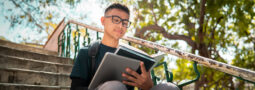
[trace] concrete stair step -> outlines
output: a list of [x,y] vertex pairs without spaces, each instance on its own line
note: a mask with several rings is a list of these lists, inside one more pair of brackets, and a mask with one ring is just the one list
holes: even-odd
[[46,50],[42,48],[33,47],[25,45],[19,44],[4,40],[0,40],[0,45],[8,47],[10,47],[20,50],[24,51],[28,51],[38,53],[49,55],[53,55],[57,56],[59,54],[57,52],[53,51]]
[[13,56],[4,55],[0,54],[0,67],[5,68],[19,68],[33,70],[38,71],[53,72],[57,73],[70,74],[72,69],[73,64],[64,64],[51,62],[41,61],[30,59],[24,58]]
[[71,82],[70,77],[69,79],[69,74],[65,74],[49,72],[39,71],[30,70],[14,68],[0,68],[0,83],[10,83],[23,84],[40,85],[58,86],[70,86]]
[[70,90],[70,86],[54,86],[40,85],[36,85],[22,84],[8,83],[0,83],[0,90]]
[[25,58],[37,60],[51,62],[66,64],[72,64],[73,62],[74,61],[69,58],[65,58],[53,55],[42,54],[29,51],[24,51],[16,49],[11,47],[7,47],[2,45],[0,45],[0,54],[4,55],[13,56]]

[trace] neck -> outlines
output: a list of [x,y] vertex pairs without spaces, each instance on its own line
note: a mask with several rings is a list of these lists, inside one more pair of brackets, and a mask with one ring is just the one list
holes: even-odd
[[102,40],[102,44],[103,44],[110,47],[117,48],[119,43],[119,40],[117,39],[112,38],[106,35],[104,35]]

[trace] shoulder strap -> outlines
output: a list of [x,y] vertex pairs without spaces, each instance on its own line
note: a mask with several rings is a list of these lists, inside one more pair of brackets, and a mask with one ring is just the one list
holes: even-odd
[[91,65],[91,76],[93,76],[95,71],[95,67],[96,57],[98,53],[99,49],[99,46],[101,41],[94,41],[96,42],[92,42],[88,47],[88,56],[91,57],[90,63]]

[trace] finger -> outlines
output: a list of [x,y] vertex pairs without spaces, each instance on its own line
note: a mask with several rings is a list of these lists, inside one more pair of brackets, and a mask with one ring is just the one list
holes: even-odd
[[142,77],[138,74],[138,73],[134,71],[129,68],[126,68],[126,72],[127,72],[133,76],[138,79]]
[[138,87],[138,84],[134,83],[134,82],[122,81],[123,84],[124,82],[124,84],[136,87]]
[[137,82],[137,78],[136,80],[135,78],[124,73],[122,73],[122,76],[126,78],[131,81],[136,82]]
[[146,70],[143,62],[140,62],[141,72],[143,73],[147,73],[147,71]]
[[149,71],[148,70],[148,75],[151,76],[151,72]]

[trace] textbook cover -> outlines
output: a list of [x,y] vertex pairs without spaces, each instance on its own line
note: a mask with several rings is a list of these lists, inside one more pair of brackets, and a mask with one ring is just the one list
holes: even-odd
[[[143,61],[146,69],[148,71],[152,68],[155,63],[155,62],[154,58],[151,57],[142,53],[136,51],[128,48],[124,46],[119,46],[115,52],[116,55],[120,55],[125,57],[132,58],[138,60]],[[140,74],[141,74],[140,67],[139,68],[137,72]]]

